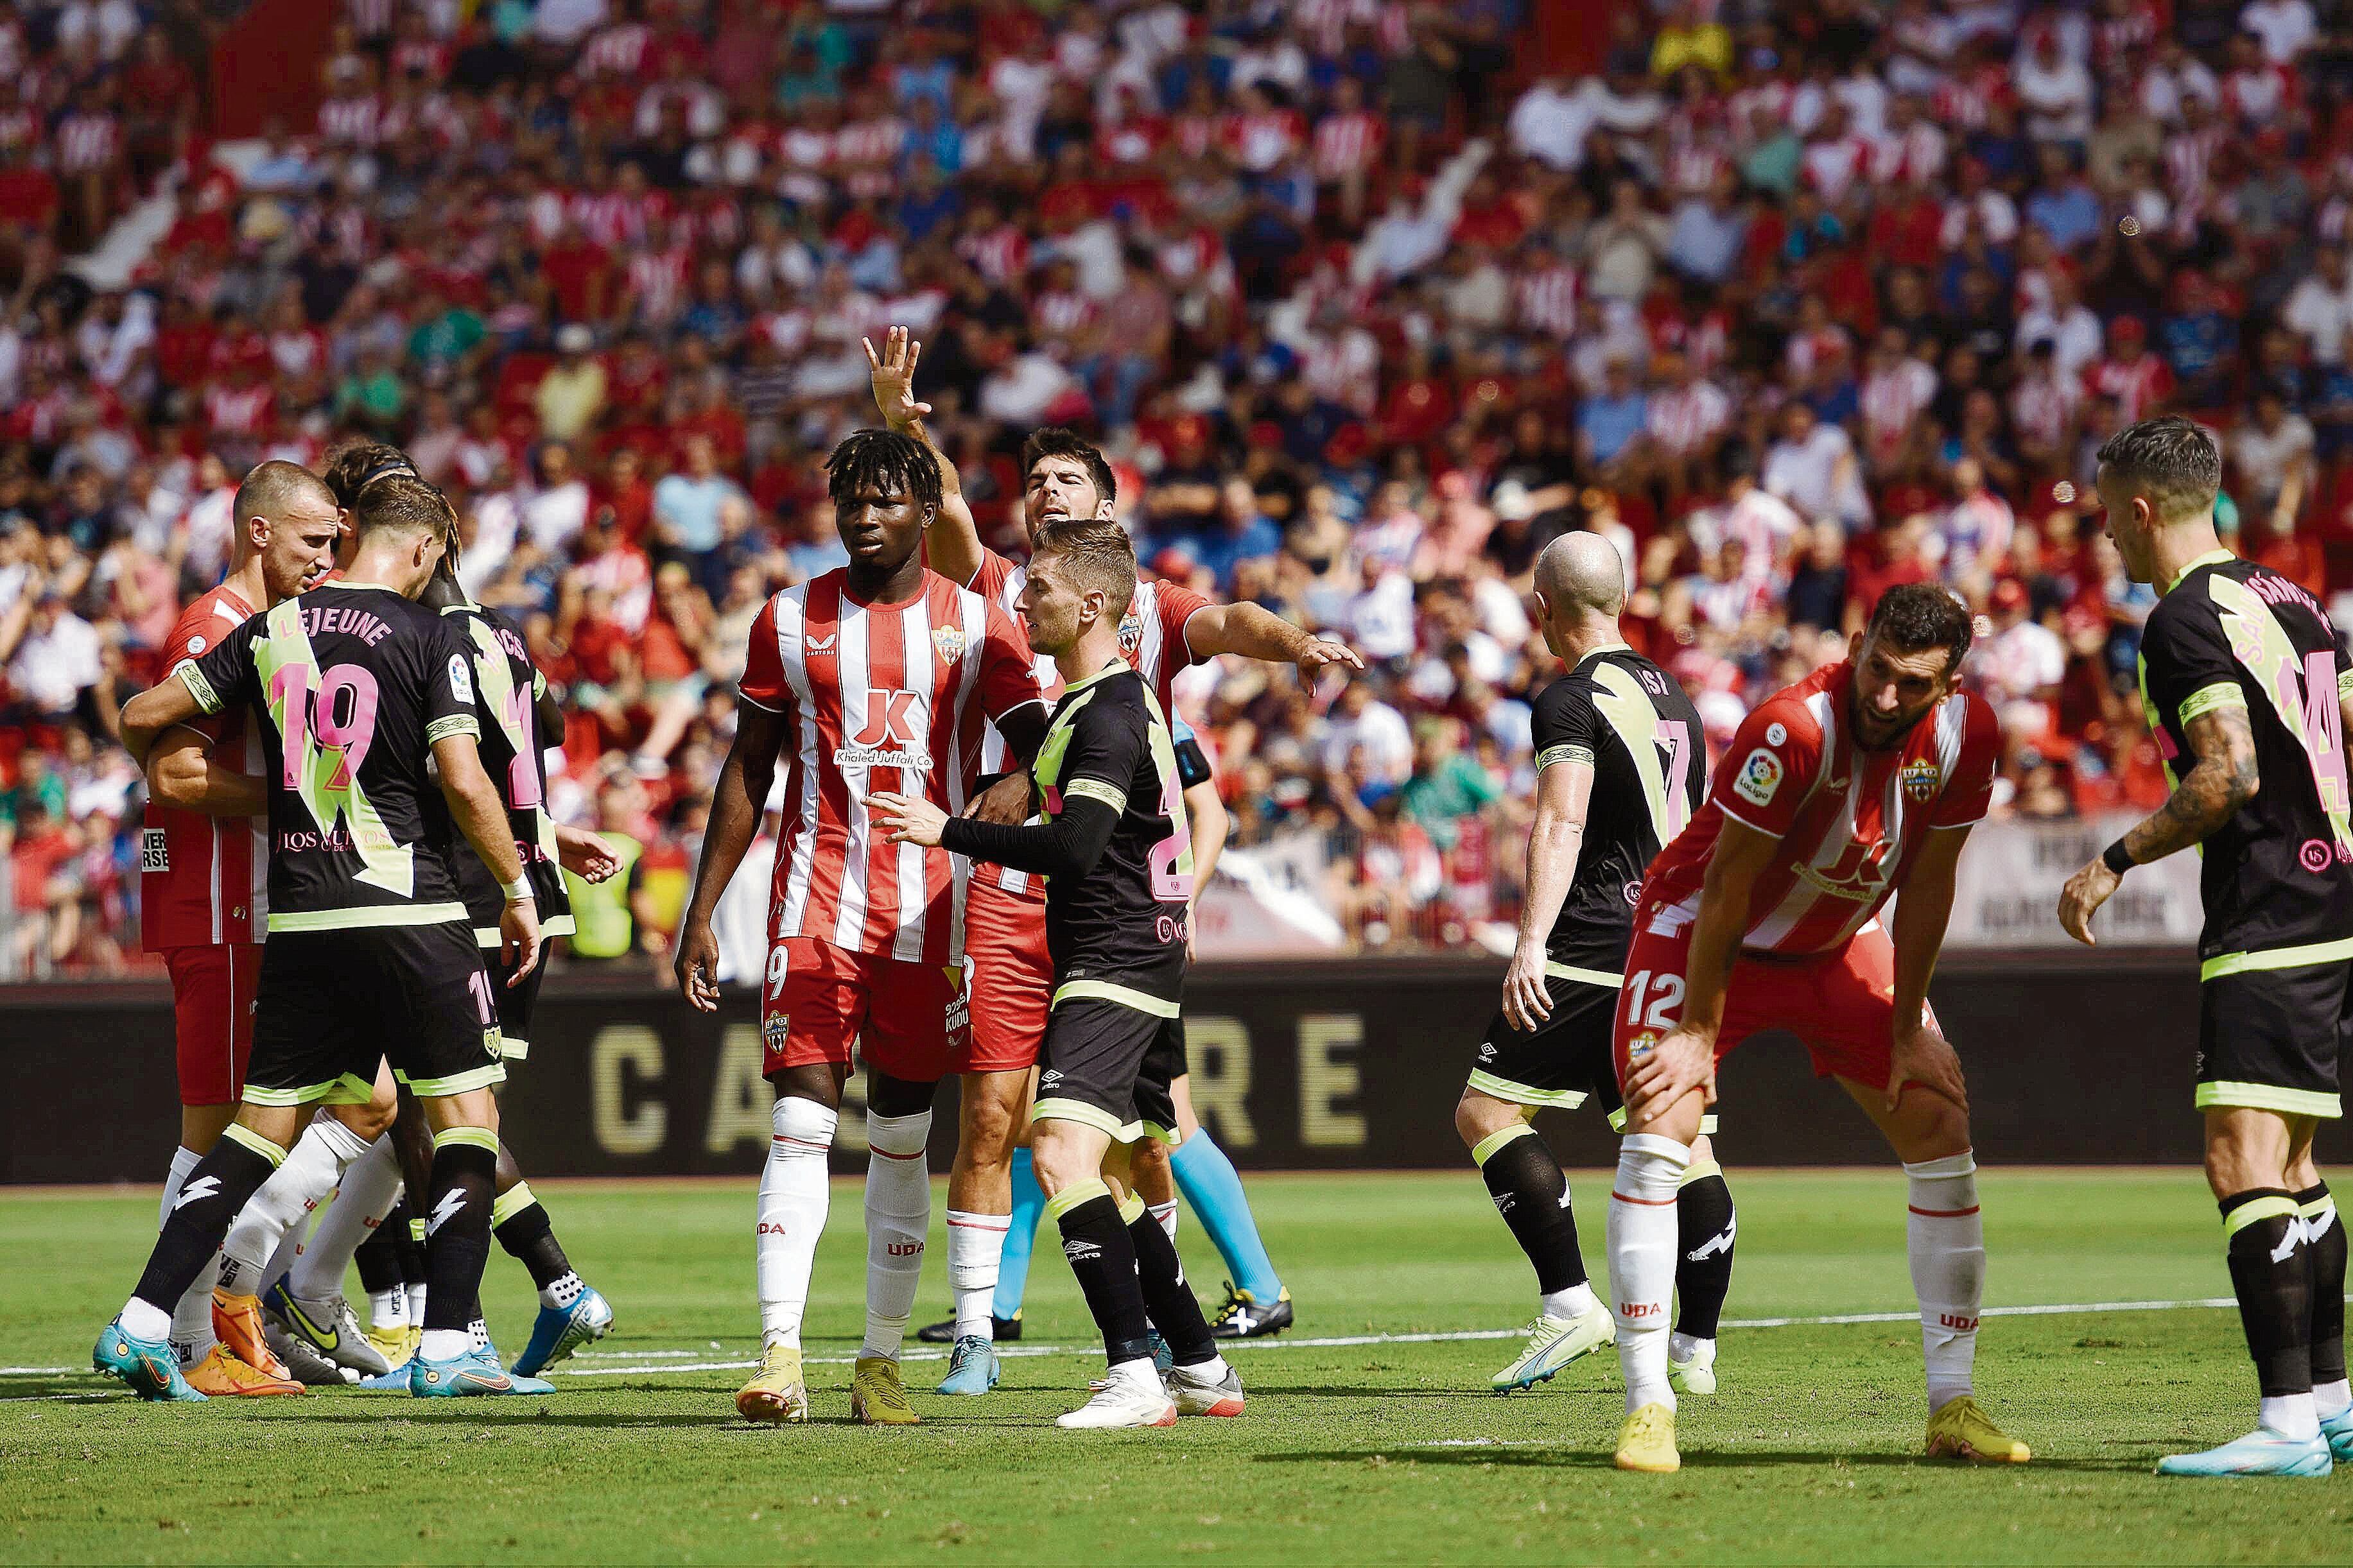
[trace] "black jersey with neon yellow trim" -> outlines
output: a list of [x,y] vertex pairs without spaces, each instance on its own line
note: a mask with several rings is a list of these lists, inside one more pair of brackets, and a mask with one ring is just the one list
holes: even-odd
[[1534,705],[1533,731],[1537,771],[1573,760],[1591,766],[1594,779],[1574,880],[1547,942],[1547,958],[1561,970],[1585,971],[1562,976],[1614,983],[1630,937],[1633,913],[1647,868],[1661,848],[1688,822],[1706,793],[1706,755],[1702,720],[1678,682],[1659,666],[1622,644],[1594,651],[1539,693]]
[[[546,680],[533,660],[520,626],[502,611],[473,604],[444,605],[440,614],[467,638],[472,658],[482,764],[498,789],[533,897],[543,935],[567,935],[575,930],[566,887],[558,859],[554,820],[548,812],[544,747],[562,740],[538,733],[537,703]],[[448,852],[469,916],[486,945],[495,945],[505,897],[498,880],[451,823]]]
[[1120,814],[1105,848],[1090,874],[1048,879],[1046,924],[1057,1001],[1092,995],[1124,1002],[1166,1016],[1175,1016],[1181,994],[1193,868],[1192,848],[1170,731],[1144,678],[1124,662],[1068,687],[1055,707],[1031,771],[1041,812],[1050,823],[1074,799],[1096,800]]
[[243,705],[259,720],[269,803],[270,932],[463,921],[467,916],[436,825],[447,817],[427,768],[431,743],[452,734],[480,736],[470,647],[455,625],[387,587],[337,580],[248,618],[206,653],[174,671],[205,712]]
[[2283,950],[2325,947],[2337,950],[2288,962],[2343,962],[2353,955],[2353,822],[2338,705],[2341,693],[2353,688],[2352,668],[2326,612],[2307,591],[2277,573],[2220,552],[2193,563],[2163,595],[2147,622],[2139,652],[2144,709],[2171,777],[2177,781],[2196,763],[2186,731],[2189,721],[2221,707],[2246,710],[2260,769],[2253,797],[2202,844],[2201,891],[2205,918],[2199,952],[2207,976],[2244,968],[2279,967]]

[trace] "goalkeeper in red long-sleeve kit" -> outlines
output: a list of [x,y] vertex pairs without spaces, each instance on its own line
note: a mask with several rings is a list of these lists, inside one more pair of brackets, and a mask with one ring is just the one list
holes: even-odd
[[[1168,1236],[1127,1187],[1127,1147],[1147,1136],[1173,1142],[1175,1112],[1170,1085],[1185,1064],[1179,1026],[1192,863],[1173,743],[1159,703],[1118,651],[1118,626],[1135,585],[1133,545],[1116,523],[1051,524],[1041,532],[1019,605],[1034,648],[1053,655],[1065,688],[1030,773],[1041,824],[1013,826],[953,817],[923,801],[880,794],[869,805],[892,837],[1047,877],[1047,932],[1054,980],[1034,1115],[1035,1165],[1083,1292],[1103,1334],[1111,1373],[1087,1405],[1059,1418],[1064,1427],[1167,1426],[1181,1414],[1240,1415],[1245,1404],[1239,1378],[1220,1357]],[[1155,1326],[1168,1344],[1174,1363],[1166,1386],[1155,1368],[1148,1337]]]

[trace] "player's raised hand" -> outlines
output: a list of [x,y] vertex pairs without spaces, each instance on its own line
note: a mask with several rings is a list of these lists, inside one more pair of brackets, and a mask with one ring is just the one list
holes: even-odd
[[510,988],[521,985],[536,967],[542,940],[534,900],[528,899],[505,903],[500,918],[501,960],[512,972],[507,983]]
[[1018,770],[998,780],[967,804],[962,815],[978,821],[1004,826],[1019,826],[1027,822],[1032,811],[1031,782],[1027,771]]
[[718,944],[707,920],[689,918],[680,932],[674,961],[674,973],[683,997],[696,1009],[710,1014],[717,1010],[721,994],[715,978],[720,956]]
[[866,804],[875,824],[891,842],[913,842],[926,847],[938,847],[947,817],[946,813],[924,799],[884,792],[869,796]]
[[608,845],[595,833],[560,825],[555,829],[559,862],[564,868],[591,884],[602,884],[619,871],[620,860]]
[[1965,1112],[1968,1107],[1966,1082],[1957,1054],[1938,1031],[1923,1022],[1909,1028],[1898,1027],[1892,1044],[1890,1078],[1886,1088],[1885,1109],[1894,1110],[1905,1083],[1913,1083],[1945,1099]]
[[1714,1039],[1699,1032],[1679,1026],[1631,1063],[1625,1079],[1625,1098],[1630,1114],[1646,1110],[1653,1105],[1662,1109],[1672,1105],[1687,1094],[1697,1089],[1712,1101],[1715,1074]]
[[1504,982],[1502,1009],[1511,1025],[1525,1033],[1533,1033],[1551,1014],[1551,1003],[1545,971],[1545,957],[1542,949],[1522,944],[1516,948]]
[[879,355],[871,339],[860,339],[870,363],[871,389],[879,410],[890,428],[901,429],[932,412],[931,405],[914,400],[913,384],[922,347],[906,327],[892,327],[887,333],[884,348]]
[[2063,930],[2075,940],[2088,946],[2096,946],[2096,939],[2090,927],[2091,918],[2120,885],[2121,878],[2106,865],[2104,858],[2096,857],[2070,878],[2063,889],[2058,907],[2058,916]]
[[1344,642],[1335,638],[1316,637],[1311,639],[1294,661],[1306,685],[1311,688],[1324,671],[1336,667],[1361,673],[1365,668],[1362,657]]

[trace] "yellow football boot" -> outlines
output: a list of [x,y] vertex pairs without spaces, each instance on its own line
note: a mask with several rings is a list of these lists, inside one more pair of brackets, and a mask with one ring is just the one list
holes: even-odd
[[1928,1418],[1926,1448],[1928,1456],[1952,1458],[1974,1462],[2022,1464],[2032,1458],[2029,1447],[2003,1434],[1971,1396],[1962,1396],[1950,1400]]
[[852,1383],[852,1414],[858,1420],[870,1425],[902,1426],[920,1424],[921,1418],[909,1403],[897,1360],[861,1356],[855,1361]]
[[735,1405],[747,1421],[797,1424],[809,1419],[808,1395],[804,1379],[800,1349],[779,1342],[765,1348],[758,1373],[736,1394]]
[[1643,1405],[1628,1415],[1621,1427],[1615,1456],[1616,1468],[1623,1470],[1664,1474],[1675,1473],[1682,1466],[1675,1440],[1675,1411],[1664,1403],[1654,1402]]
[[252,1396],[301,1394],[304,1385],[290,1377],[280,1377],[250,1365],[235,1356],[225,1343],[216,1343],[203,1362],[185,1373],[190,1386],[209,1396]]

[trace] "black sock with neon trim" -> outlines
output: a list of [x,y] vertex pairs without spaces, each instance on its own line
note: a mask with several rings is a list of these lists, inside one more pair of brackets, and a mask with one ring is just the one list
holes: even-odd
[[2220,1202],[2226,1231],[2228,1263],[2251,1356],[2255,1363],[2262,1395],[2271,1398],[2310,1393],[2312,1386],[2312,1269],[2304,1247],[2303,1221],[2295,1199],[2284,1189],[2249,1189]]
[[1197,1297],[1186,1280],[1176,1246],[1157,1219],[1145,1210],[1140,1199],[1133,1200],[1139,1213],[1126,1226],[1136,1256],[1139,1283],[1149,1319],[1169,1346],[1175,1366],[1198,1366],[1214,1360],[1219,1353]]
[[2310,1373],[2316,1387],[2346,1379],[2347,1368],[2344,1336],[2348,1247],[2345,1229],[2325,1182],[2295,1194],[2306,1233],[2306,1247],[2311,1276]]
[[1065,1253],[1104,1340],[1108,1364],[1149,1358],[1150,1328],[1133,1241],[1108,1189],[1099,1181],[1075,1184],[1049,1200],[1047,1211],[1056,1216]]
[[1532,1127],[1523,1122],[1482,1140],[1472,1151],[1482,1179],[1500,1215],[1534,1267],[1540,1294],[1550,1295],[1588,1282],[1567,1177],[1546,1144]]
[[133,1295],[168,1316],[217,1251],[239,1212],[286,1158],[286,1151],[234,1122],[182,1184],[170,1215],[159,1236]]
[[480,1314],[478,1291],[491,1245],[491,1215],[496,1162],[496,1136],[481,1129],[452,1128],[437,1134],[431,1175],[432,1197],[427,1218],[427,1297],[424,1329],[466,1331]]
[[525,1266],[536,1288],[544,1290],[573,1271],[564,1250],[554,1234],[550,1216],[525,1183],[520,1183],[497,1197],[492,1208],[493,1235],[505,1251]]
[[1735,1205],[1721,1169],[1712,1164],[1688,1170],[1677,1193],[1678,1258],[1676,1272],[1677,1309],[1675,1332],[1695,1339],[1715,1339],[1732,1274],[1736,1226]]

